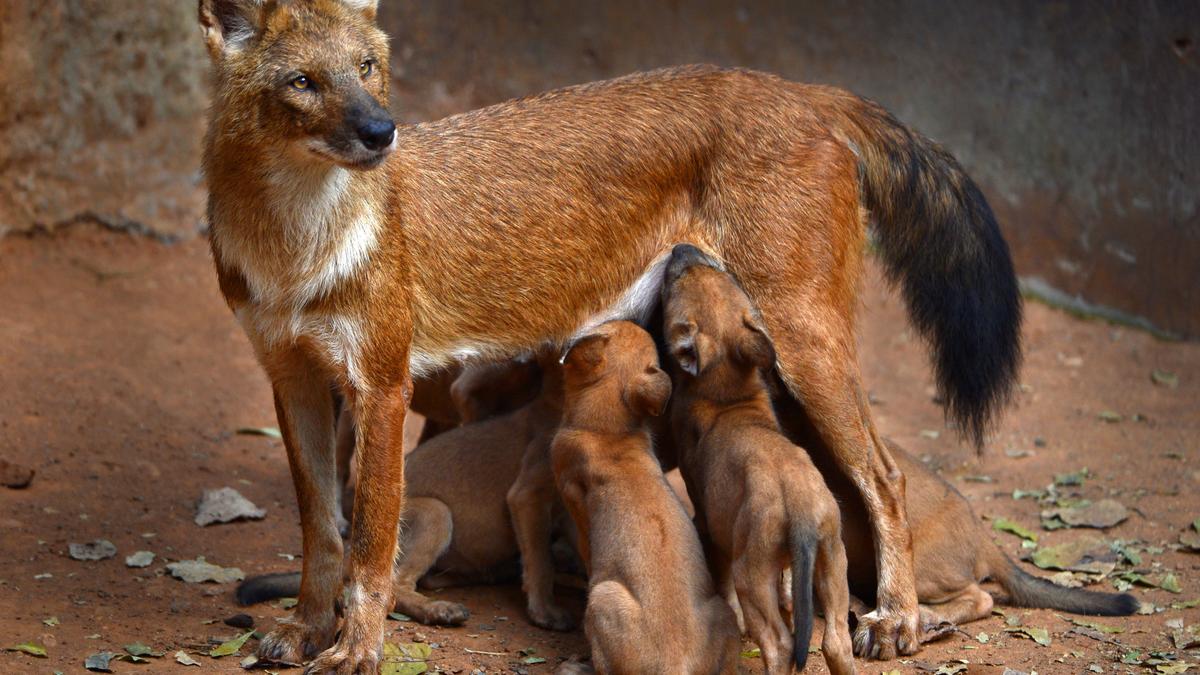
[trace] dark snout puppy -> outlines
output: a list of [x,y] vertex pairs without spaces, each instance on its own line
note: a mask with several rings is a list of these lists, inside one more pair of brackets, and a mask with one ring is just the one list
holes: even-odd
[[[629,322],[611,322],[575,345],[564,359],[564,420],[552,446],[553,470],[562,498],[578,529],[580,553],[589,571],[589,596],[585,622],[595,669],[602,673],[641,675],[665,673],[736,673],[738,640],[734,616],[728,605],[715,592],[696,531],[668,485],[652,451],[647,419],[663,412],[671,391],[669,377],[659,369],[655,345],[647,332]],[[578,668],[570,663],[559,672]]]
[[[830,671],[838,675],[855,672],[847,620],[849,597],[838,504],[805,451],[788,441],[779,428],[762,371],[773,367],[776,355],[755,308],[733,279],[693,248],[680,245],[673,254],[663,292],[665,334],[674,365],[672,369],[675,388],[671,420],[680,469],[696,509],[696,520],[705,537],[714,574],[723,588],[732,581],[750,634],[761,648],[768,674],[788,673],[805,667],[813,619],[813,583],[827,619],[822,648]],[[785,594],[780,581],[782,572],[790,567],[793,580],[793,635],[779,607]]]

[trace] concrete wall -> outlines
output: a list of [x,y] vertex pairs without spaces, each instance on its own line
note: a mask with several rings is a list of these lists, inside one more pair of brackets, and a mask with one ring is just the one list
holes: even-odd
[[[872,0],[852,6],[803,0],[727,1],[439,0],[435,2],[382,1],[381,21],[393,37],[396,112],[406,120],[428,119],[551,87],[663,65],[704,61],[772,70],[794,79],[838,84],[878,100],[956,154],[983,187],[1001,219],[1023,277],[1194,337],[1200,333],[1200,2],[966,2]],[[0,0],[0,230],[51,227],[83,216],[170,236],[195,232],[203,209],[197,171],[207,64],[195,25],[193,0]]]

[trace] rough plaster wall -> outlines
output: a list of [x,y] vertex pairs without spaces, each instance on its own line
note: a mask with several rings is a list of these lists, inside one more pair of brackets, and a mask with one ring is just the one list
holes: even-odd
[[203,193],[199,184],[198,157],[206,97],[207,59],[198,36],[194,2],[178,0],[0,0],[0,234],[11,229],[49,228],[85,218],[171,237],[195,233],[203,210]]
[[1021,274],[1190,335],[1200,335],[1200,125],[1200,2],[949,2],[929,0],[838,3],[786,0],[743,2],[720,0],[637,2],[443,0],[436,3],[389,3],[381,19],[393,37],[398,113],[411,119],[450,113],[551,87],[657,66],[700,61],[763,68],[799,80],[838,84],[877,100],[955,153],[983,187],[1000,217]]
[[[1163,2],[1011,2],[873,1],[850,6],[806,0],[608,0],[440,0],[433,2],[382,0],[381,21],[394,38],[395,110],[406,120],[428,119],[556,86],[670,64],[705,61],[773,70],[793,79],[839,84],[881,101],[903,119],[949,147],[979,181],[1001,217],[1021,274],[1190,335],[1200,336],[1200,203],[1200,4],[1190,0]],[[0,232],[66,223],[84,217],[167,236],[195,233],[204,211],[198,168],[208,65],[195,23],[195,0],[0,0]]]

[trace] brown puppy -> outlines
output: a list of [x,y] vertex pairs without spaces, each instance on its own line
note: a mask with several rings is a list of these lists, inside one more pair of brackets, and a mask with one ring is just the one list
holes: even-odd
[[552,447],[553,472],[564,502],[578,529],[580,554],[589,572],[589,596],[585,622],[595,669],[602,673],[736,673],[738,639],[734,616],[728,605],[716,594],[695,529],[666,482],[652,450],[646,419],[662,414],[671,392],[669,377],[660,369],[653,340],[645,331],[630,322],[610,322],[577,342],[564,357],[564,419]]
[[[553,517],[562,515],[548,466],[549,448],[561,416],[561,369],[554,358],[541,358],[538,363],[522,362],[475,372],[465,386],[455,386],[459,396],[473,402],[466,408],[486,414],[502,405],[496,391],[514,391],[513,382],[523,383],[541,371],[541,390],[533,401],[513,412],[451,429],[421,444],[406,458],[406,477],[414,486],[405,505],[401,531],[402,548],[395,565],[393,584],[393,608],[423,623],[455,625],[464,622],[470,613],[461,604],[429,599],[416,589],[497,582],[512,577],[518,559],[522,560],[531,622],[548,629],[566,630],[574,626],[568,613],[555,605],[552,596],[554,570],[550,553]],[[299,591],[300,574],[289,573],[254,577],[239,586],[236,599],[242,604],[251,604],[278,597],[293,596]],[[523,493],[545,496],[539,510],[513,510],[510,522],[509,493],[519,485]],[[528,469],[538,465],[548,467],[541,472]],[[521,518],[533,519],[528,525]]]
[[[840,675],[855,672],[847,619],[849,600],[838,504],[806,452],[789,441],[778,428],[764,374],[774,365],[775,353],[757,310],[734,280],[694,246],[677,245],[668,264],[663,291],[664,334],[672,357],[674,389],[671,417],[679,466],[696,510],[696,520],[708,546],[710,564],[721,588],[733,584],[750,635],[760,646],[768,674],[788,673],[805,667],[812,630],[813,586],[827,619],[822,649],[830,672]],[[784,595],[778,584],[784,569],[792,569],[794,609],[792,635],[780,608]]]
[[[1015,564],[992,539],[992,535],[973,512],[967,499],[939,475],[891,440],[884,439],[907,480],[906,506],[913,538],[917,588],[923,634],[928,635],[943,623],[960,624],[989,617],[994,600],[979,584],[988,579],[996,582],[1006,595],[1001,601],[1012,606],[1055,609],[1078,614],[1118,616],[1134,614],[1140,605],[1133,595],[1095,592],[1062,587],[1028,573]],[[856,489],[839,469],[820,453],[813,453],[822,473],[841,506],[843,535],[849,562],[848,575],[852,592],[869,601],[875,587],[874,542],[866,510]],[[786,398],[774,399],[780,419],[789,436],[819,444],[802,409]],[[865,646],[865,635],[855,634],[856,650]]]

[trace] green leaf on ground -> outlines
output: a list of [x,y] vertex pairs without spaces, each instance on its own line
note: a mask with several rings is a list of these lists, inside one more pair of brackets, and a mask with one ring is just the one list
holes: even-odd
[[41,658],[47,658],[47,652],[45,647],[31,641],[11,646],[5,648],[5,651],[10,651],[21,652],[33,656]]
[[749,659],[761,658],[761,648],[755,647],[751,649],[740,651],[740,657]]
[[993,530],[1001,532],[1007,532],[1029,541],[1037,542],[1038,538],[1037,534],[1010,519],[1001,517],[993,520]]
[[148,646],[139,642],[125,645],[124,648],[130,655],[138,657],[145,657],[147,656],[156,658],[164,656],[164,652],[156,652]]
[[1119,634],[1124,632],[1124,628],[1105,624],[1097,622],[1059,615],[1060,618],[1080,627],[1089,628],[1107,634]]
[[281,439],[282,435],[279,429],[275,427],[244,427],[236,429],[236,433],[242,435],[255,435]]
[[218,658],[235,654],[239,651],[249,638],[254,635],[255,631],[251,630],[221,644],[209,651],[209,657]]
[[380,666],[380,675],[417,675],[427,672],[428,667],[425,662],[430,656],[433,650],[427,643],[384,643],[384,658]]
[[1151,374],[1151,379],[1155,384],[1172,389],[1178,388],[1179,379],[1177,374],[1167,371],[1156,369]]

